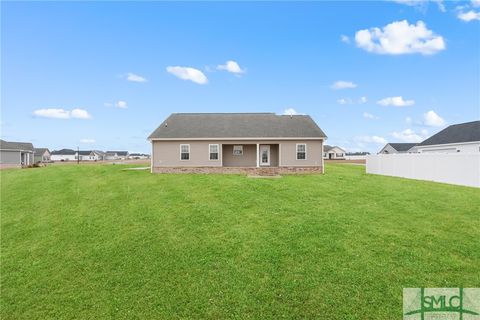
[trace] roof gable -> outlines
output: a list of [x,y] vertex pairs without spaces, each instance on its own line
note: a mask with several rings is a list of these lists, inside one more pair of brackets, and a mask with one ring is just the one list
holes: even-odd
[[149,139],[210,138],[297,138],[326,138],[325,134],[309,116],[305,115],[277,115],[273,113],[173,113],[149,136]]
[[420,143],[419,146],[434,145],[455,143],[470,142],[480,141],[480,121],[474,121],[470,122],[452,125],[442,130],[441,131]]
[[399,152],[407,151],[414,147],[418,145],[418,143],[390,143],[386,145],[389,145],[394,149]]

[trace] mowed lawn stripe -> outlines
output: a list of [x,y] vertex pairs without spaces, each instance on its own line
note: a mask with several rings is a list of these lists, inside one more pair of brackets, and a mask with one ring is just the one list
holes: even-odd
[[478,287],[480,283],[480,189],[365,174],[362,166],[328,164],[325,175],[286,176],[279,179],[255,179],[234,175],[153,175],[146,171],[124,171],[121,165],[63,165],[37,169],[1,171],[1,299],[3,319],[89,318],[143,318],[277,319],[316,318],[345,319],[360,318],[385,319],[400,318],[402,308],[402,288],[407,287]]

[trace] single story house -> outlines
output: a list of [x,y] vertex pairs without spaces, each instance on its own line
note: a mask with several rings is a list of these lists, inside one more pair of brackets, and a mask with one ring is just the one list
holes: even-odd
[[149,155],[148,154],[136,153],[131,153],[130,155],[129,153],[128,159],[148,159],[149,157]]
[[413,153],[415,152],[413,148],[417,146],[419,144],[415,143],[388,143],[377,153],[382,154],[387,154],[408,153]]
[[425,140],[416,146],[416,152],[423,153],[455,153],[459,152],[466,153],[480,153],[480,121],[474,121],[460,124],[451,125]]
[[28,166],[34,164],[34,148],[32,143],[24,142],[8,142],[4,140],[0,140],[0,167],[4,168],[7,167],[15,167]]
[[[277,115],[273,113],[173,113],[164,121],[160,125],[148,138],[152,145],[151,162],[151,172],[245,172],[254,171],[285,172],[308,171],[323,172],[323,145],[326,135],[309,115]],[[259,168],[265,169],[272,168],[277,169],[260,171]],[[193,168],[204,168],[198,170]]]
[[34,148],[34,162],[37,163],[46,163],[51,162],[51,156],[50,152],[48,148]]
[[341,160],[345,159],[345,155],[346,151],[343,149],[337,146],[334,146],[324,145],[323,151],[324,149],[323,155],[324,159],[329,159],[333,160],[334,159]]
[[55,150],[51,152],[51,160],[54,161],[76,161],[77,159],[77,151],[70,149],[62,149],[60,150]]
[[82,161],[100,161],[104,159],[104,152],[96,150],[89,150],[85,151],[78,151],[79,160]]
[[128,158],[129,154],[129,152],[127,151],[106,151],[105,156],[105,160],[124,160]]

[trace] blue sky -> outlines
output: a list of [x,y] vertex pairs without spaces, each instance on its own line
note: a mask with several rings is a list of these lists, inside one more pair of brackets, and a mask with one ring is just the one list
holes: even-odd
[[431,2],[404,0],[396,2],[358,2],[245,3],[75,2],[2,2],[1,41],[1,139],[16,141],[32,141],[37,147],[96,149],[124,149],[134,152],[150,152],[147,136],[172,112],[293,112],[311,115],[328,136],[328,144],[339,145],[351,151],[378,151],[385,142],[417,142],[450,124],[478,120],[480,116],[480,5],[478,1],[456,2]]

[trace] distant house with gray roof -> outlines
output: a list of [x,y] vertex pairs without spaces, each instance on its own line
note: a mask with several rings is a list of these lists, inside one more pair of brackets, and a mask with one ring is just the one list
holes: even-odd
[[418,143],[388,143],[377,153],[382,154],[387,154],[408,153],[412,153],[416,151],[412,150],[410,150],[418,145]]
[[0,140],[0,167],[4,168],[7,167],[17,167],[28,166],[34,164],[34,148],[32,143],[24,142],[9,142],[4,140]]
[[324,145],[323,151],[324,151],[323,155],[324,159],[335,160],[344,160],[346,151],[343,149],[337,146]]
[[77,159],[77,151],[76,151],[72,149],[63,149],[59,150],[55,150],[51,152],[51,160],[54,161],[76,161]]
[[50,152],[48,148],[34,148],[34,162],[37,163],[46,163],[51,162],[51,156]]
[[321,171],[323,167],[323,143],[326,138],[325,134],[309,115],[277,115],[273,113],[173,113],[147,138],[152,144],[152,151],[151,160],[152,172],[164,172],[169,168],[190,168],[201,167],[219,168],[223,167],[244,168],[267,167],[308,168]]
[[459,152],[466,153],[480,153],[480,121],[474,121],[465,123],[451,125],[417,145],[415,150],[420,153],[455,153]]

